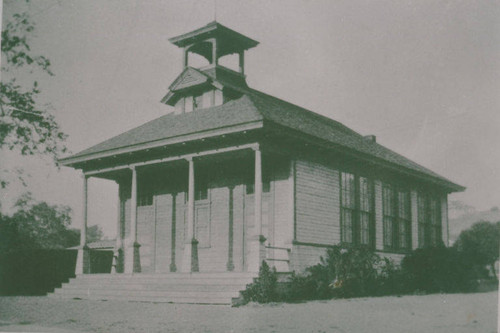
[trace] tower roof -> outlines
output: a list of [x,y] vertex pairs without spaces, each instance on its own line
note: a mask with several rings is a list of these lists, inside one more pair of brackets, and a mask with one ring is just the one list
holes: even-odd
[[[179,47],[184,47],[200,43],[209,39],[214,38],[217,40],[218,50],[217,52],[219,57],[226,55],[235,53],[255,47],[260,43],[235,31],[215,21],[214,21],[198,29],[192,31],[169,39],[170,42]],[[210,49],[201,47],[199,47],[195,50],[190,50],[207,58],[210,57]]]

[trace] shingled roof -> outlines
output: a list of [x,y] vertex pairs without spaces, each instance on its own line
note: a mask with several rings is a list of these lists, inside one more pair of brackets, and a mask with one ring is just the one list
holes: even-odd
[[125,147],[135,147],[161,140],[223,128],[229,128],[233,126],[261,122],[271,122],[325,141],[342,148],[380,160],[411,173],[425,176],[455,191],[460,191],[464,188],[393,151],[375,142],[368,140],[362,135],[350,129],[341,123],[298,106],[250,88],[244,84],[235,84],[235,81],[219,75],[216,79],[210,72],[198,71],[212,80],[216,80],[224,86],[240,92],[241,97],[218,106],[208,108],[201,111],[179,114],[168,114],[137,127],[60,161],[64,164],[71,165],[71,161],[78,157],[93,159],[93,155],[108,152],[112,154]]

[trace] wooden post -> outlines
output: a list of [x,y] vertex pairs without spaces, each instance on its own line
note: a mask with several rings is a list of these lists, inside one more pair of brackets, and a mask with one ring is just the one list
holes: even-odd
[[244,51],[242,51],[244,50],[240,51],[239,56],[239,71],[243,76],[244,74]]
[[187,272],[198,271],[197,250],[197,241],[194,234],[195,222],[195,185],[194,162],[192,157],[187,158],[189,170],[188,179],[188,196],[187,219],[187,235],[183,253],[183,260],[181,270],[183,272]]
[[116,230],[116,240],[113,258],[112,271],[110,272],[114,274],[117,273],[122,272],[122,256],[123,250],[122,227],[122,216],[121,189],[120,183],[117,180],[118,190],[118,197],[117,195],[118,202],[118,206]]
[[135,273],[141,271],[140,263],[139,248],[140,246],[137,242],[137,172],[136,167],[131,167],[132,172],[131,195],[131,213],[130,220],[131,218],[130,235],[126,245],[125,266],[125,273]]
[[214,65],[218,65],[217,48],[217,41],[214,37],[211,41],[212,43],[212,64]]
[[255,206],[254,204],[255,212],[255,221],[256,235],[261,236],[262,234],[262,162],[261,153],[260,149],[255,149],[255,183],[254,187],[255,197]]
[[183,71],[188,65],[188,62],[189,52],[187,47],[186,46],[183,50],[183,69],[182,67]]
[[80,235],[80,247],[78,251],[77,257],[77,261],[75,270],[75,274],[86,274],[90,273],[90,255],[89,250],[87,246],[87,231],[88,203],[88,177],[83,173],[83,196],[82,219],[82,225]]
[[265,259],[265,250],[264,243],[266,239],[262,234],[262,162],[261,151],[259,147],[254,148],[255,154],[255,164],[254,205],[254,234],[251,238],[249,246],[250,247],[248,270],[251,272],[258,272],[262,261]]

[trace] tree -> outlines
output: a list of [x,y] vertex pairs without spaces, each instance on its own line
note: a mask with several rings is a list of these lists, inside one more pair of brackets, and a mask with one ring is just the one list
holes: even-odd
[[18,210],[10,217],[2,215],[0,220],[1,246],[4,251],[14,249],[28,248],[59,249],[75,246],[79,244],[79,232],[68,228],[71,221],[71,210],[69,207],[60,205],[50,205],[45,202],[37,202],[32,199],[31,194],[28,193],[21,196],[16,203],[15,208]]
[[487,266],[489,267],[494,277],[497,278],[495,270],[495,263],[499,258],[500,234],[500,222],[494,223],[483,221],[481,221],[476,223],[470,228],[461,232],[455,244],[454,245],[459,251],[467,253],[478,265]]
[[[79,245],[80,243],[80,230],[69,228],[71,221],[71,210],[68,206],[60,205],[50,205],[45,202],[39,202],[34,200],[30,193],[26,193],[18,199],[15,206],[16,212],[11,216],[4,215],[0,213],[0,252],[29,248],[44,249],[62,249]],[[98,225],[87,227],[87,242],[91,243],[103,239],[103,233]]]
[[[37,154],[51,156],[56,162],[59,155],[67,150],[63,143],[67,136],[61,131],[53,116],[49,112],[49,107],[38,102],[40,91],[38,82],[34,81],[28,88],[17,82],[16,76],[21,69],[28,70],[31,74],[36,68],[48,75],[53,75],[50,68],[50,62],[46,57],[32,54],[29,44],[29,36],[34,32],[34,25],[26,12],[22,14],[16,14],[6,23],[1,35],[2,71],[2,78],[10,77],[10,79],[0,82],[0,149],[7,149],[18,152],[22,155],[33,155]],[[0,188],[5,188],[8,183],[5,179],[0,179]]]

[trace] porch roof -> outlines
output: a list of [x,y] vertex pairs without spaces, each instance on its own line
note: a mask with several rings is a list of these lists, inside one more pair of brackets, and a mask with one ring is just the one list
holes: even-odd
[[71,166],[77,161],[92,160],[98,157],[109,156],[120,153],[124,148],[139,150],[156,142],[162,143],[167,139],[172,139],[192,135],[200,137],[216,129],[228,129],[243,125],[253,124],[257,127],[262,127],[274,124],[326,142],[334,146],[398,169],[433,182],[454,191],[464,191],[464,187],[453,182],[393,151],[371,140],[332,119],[248,87],[246,84],[239,84],[232,80],[227,80],[222,76],[213,77],[210,71],[199,72],[226,87],[241,93],[242,97],[217,106],[198,111],[176,115],[172,113],[158,118],[71,156],[60,160],[63,165]]

